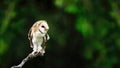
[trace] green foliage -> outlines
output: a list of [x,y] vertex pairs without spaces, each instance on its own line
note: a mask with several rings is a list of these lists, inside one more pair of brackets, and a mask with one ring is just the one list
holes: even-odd
[[[6,51],[7,50],[7,46],[6,42],[2,39],[0,39],[0,55],[3,55]],[[1,60],[1,59],[0,58],[0,60]]]
[[[76,1],[72,2],[70,0],[69,5],[67,2],[66,4],[68,5],[64,5],[62,6],[64,10],[68,13],[76,15],[76,18],[75,29],[82,34],[85,40],[85,44],[84,55],[83,53],[84,58],[88,60],[92,60],[96,51],[97,51],[98,56],[96,60],[93,64],[94,64],[93,67],[98,68],[113,68],[115,63],[119,62],[116,60],[119,59],[115,56],[110,54],[113,54],[115,51],[116,53],[115,49],[117,46],[119,49],[119,45],[118,47],[120,40],[119,42],[119,36],[116,37],[118,38],[113,39],[109,38],[112,37],[110,36],[115,37],[114,32],[116,32],[116,34],[119,34],[119,28],[120,22],[119,24],[120,19],[118,18],[120,18],[118,4],[120,4],[111,0],[110,2],[106,1],[106,4],[102,4],[102,1],[98,1],[100,2],[96,5],[96,2],[94,2],[87,0],[77,1],[77,4]],[[114,19],[116,21],[114,21],[110,19]],[[118,24],[118,29],[116,29],[117,27]],[[114,45],[114,41],[116,42]],[[104,6],[107,5],[107,7]],[[96,9],[99,8],[98,10]],[[109,5],[109,9],[108,7]],[[112,53],[110,52],[112,51]],[[77,6],[78,5],[80,6]]]
[[64,10],[68,13],[74,14],[78,12],[79,8],[78,10],[77,4],[78,0],[69,0],[69,3],[68,0],[55,0],[55,5],[60,8],[64,8]]
[[84,37],[89,36],[93,34],[93,28],[89,21],[85,18],[80,17],[80,18],[77,19],[76,25],[76,29],[83,34]]
[[[36,0],[32,0],[28,1],[20,0],[11,1],[7,0],[2,0],[4,1],[0,1],[0,22],[1,20],[0,27],[0,68],[8,68],[14,63],[18,62],[18,60],[16,59],[22,60],[26,54],[32,50],[29,46],[29,42],[27,38],[27,34],[30,28],[34,22],[40,19],[44,19],[47,20],[50,27],[49,33],[50,35],[50,39],[48,42],[47,47],[46,64],[46,68],[120,68],[119,61],[120,61],[120,57],[119,53],[120,49],[120,14],[120,10],[119,6],[120,2],[119,0],[113,1],[115,0],[93,0],[95,1],[89,0],[40,0],[42,1]],[[28,63],[28,68],[32,68],[32,64],[33,65],[38,63],[37,62],[35,63]],[[33,66],[33,68],[42,68],[39,64],[35,66]]]

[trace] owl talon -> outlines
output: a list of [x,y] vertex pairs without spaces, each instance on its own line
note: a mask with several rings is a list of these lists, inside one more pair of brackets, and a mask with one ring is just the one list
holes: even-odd
[[44,56],[44,53],[41,53],[40,56]]

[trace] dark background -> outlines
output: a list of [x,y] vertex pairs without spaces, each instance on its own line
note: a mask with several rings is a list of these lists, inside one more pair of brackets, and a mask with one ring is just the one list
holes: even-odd
[[49,31],[50,39],[47,43],[46,53],[44,57],[40,56],[28,61],[23,67],[24,68],[120,68],[120,0],[11,0],[13,1],[7,0],[1,0],[0,3],[0,68],[10,68],[11,66],[19,64],[32,50],[30,47],[28,38],[27,37],[28,32],[30,28],[34,23],[35,22],[42,19],[47,21],[49,25],[50,29]]

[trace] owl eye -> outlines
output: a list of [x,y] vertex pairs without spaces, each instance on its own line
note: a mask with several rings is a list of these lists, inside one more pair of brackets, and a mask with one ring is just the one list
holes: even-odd
[[42,25],[41,27],[43,28],[46,27]]

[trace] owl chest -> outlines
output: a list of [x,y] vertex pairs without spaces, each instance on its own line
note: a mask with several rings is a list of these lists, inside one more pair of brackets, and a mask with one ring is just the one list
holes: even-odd
[[42,37],[41,33],[37,32],[33,35],[33,42],[40,45],[43,43],[43,35]]

